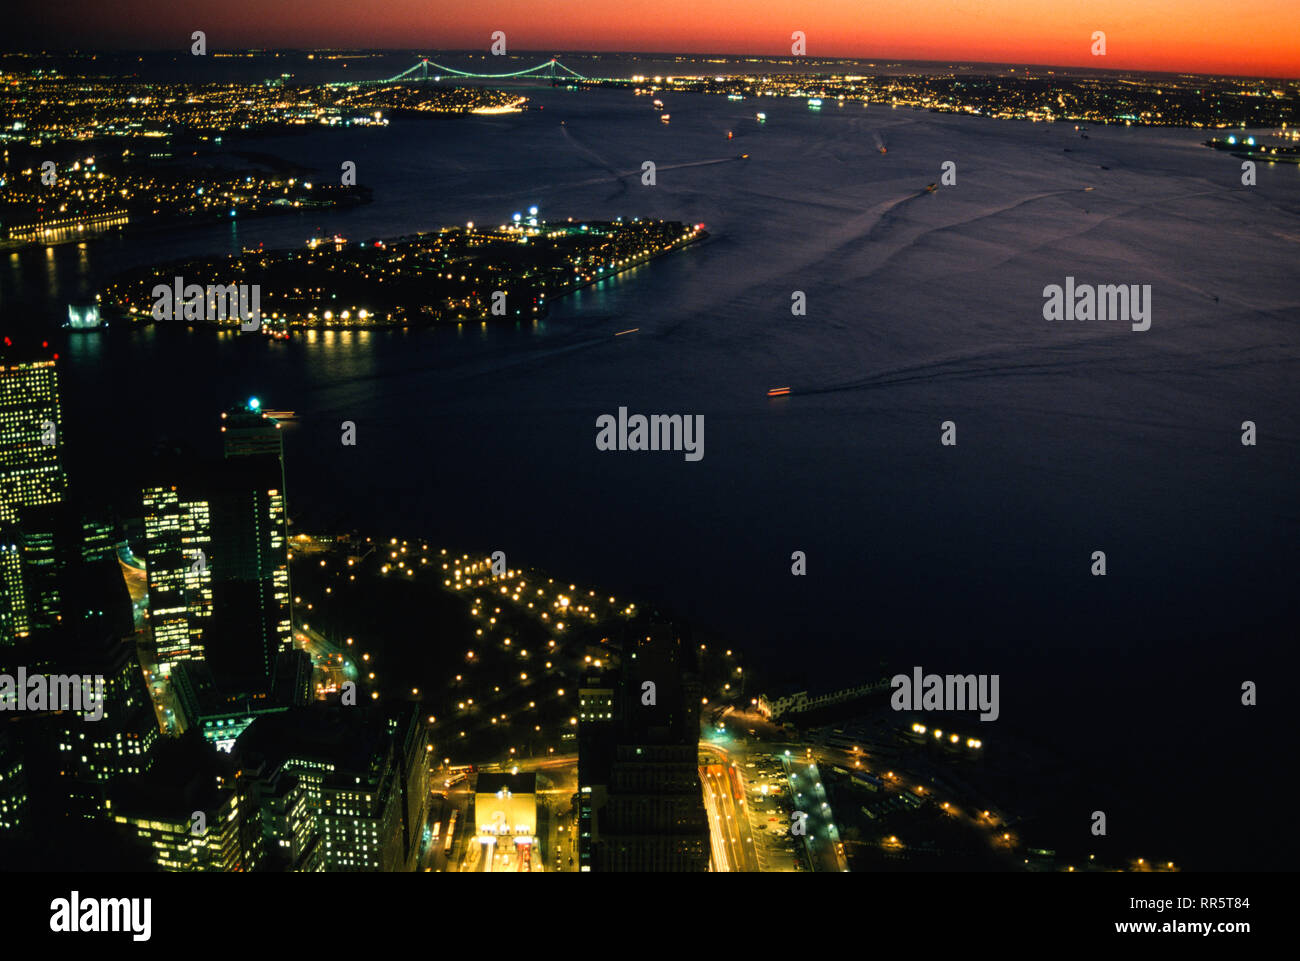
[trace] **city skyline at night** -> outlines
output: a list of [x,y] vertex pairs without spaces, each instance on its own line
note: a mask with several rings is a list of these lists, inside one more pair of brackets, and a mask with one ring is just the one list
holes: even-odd
[[[1300,8],[1280,0],[1064,4],[1035,0],[591,3],[503,0],[441,8],[424,2],[67,2],[9,12],[0,46],[0,871],[11,880],[0,922],[21,936],[91,933],[178,945],[227,931],[271,948],[383,944],[406,929],[445,952],[464,940],[618,951],[646,916],[672,951],[713,930],[762,938],[784,920],[913,951],[977,936],[998,951],[1077,939],[1107,947],[1136,933],[1249,936],[1271,927],[1269,876],[1292,870],[1287,691],[1300,569],[1300,404]],[[520,881],[536,905],[460,885],[412,888],[422,874],[604,875],[602,880]],[[767,878],[734,890],[712,874],[831,875],[826,902],[810,878]]]

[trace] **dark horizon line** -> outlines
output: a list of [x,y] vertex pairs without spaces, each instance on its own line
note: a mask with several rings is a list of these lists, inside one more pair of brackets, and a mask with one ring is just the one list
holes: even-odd
[[[937,65],[1007,69],[1034,69],[1061,72],[1076,71],[1104,75],[1138,74],[1142,75],[1218,79],[1235,79],[1300,83],[1300,76],[1266,75],[1129,68],[1110,68],[1004,60],[988,61],[946,59],[902,59],[861,56],[805,56],[809,64],[870,63],[890,66]],[[790,54],[767,54],[673,51],[595,50],[572,49],[558,53],[554,48],[520,50],[501,55],[509,59],[532,55],[556,59],[566,56],[594,58],[607,57],[674,58],[724,58],[741,61],[793,62],[796,58]],[[432,57],[427,48],[401,47],[212,47],[208,55],[216,53],[369,53],[392,54],[407,53],[417,57]],[[187,55],[183,46],[176,48],[84,48],[0,49],[0,58],[16,56],[121,55]],[[493,56],[481,48],[435,48],[437,53],[449,55]]]

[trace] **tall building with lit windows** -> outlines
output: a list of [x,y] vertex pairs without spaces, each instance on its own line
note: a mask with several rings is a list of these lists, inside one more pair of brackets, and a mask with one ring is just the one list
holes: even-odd
[[292,627],[290,614],[289,551],[285,500],[280,460],[271,455],[252,455],[226,459],[207,481],[211,508],[211,558],[213,608],[205,654],[218,685],[224,690],[262,693],[270,690],[278,656],[292,649]]
[[222,413],[221,434],[226,464],[240,472],[246,489],[259,491],[259,503],[236,507],[235,522],[246,522],[250,517],[239,515],[250,508],[257,567],[255,571],[245,566],[245,576],[256,576],[262,583],[261,603],[265,614],[262,627],[264,664],[269,671],[277,656],[293,648],[289,604],[292,591],[288,562],[289,552],[287,496],[282,426],[275,416],[285,416],[286,412],[267,412],[257,397],[252,397],[244,405],[237,405]]
[[22,755],[15,740],[7,731],[0,729],[0,839],[28,828],[29,793]]
[[277,658],[292,650],[288,533],[281,458],[274,452],[250,448],[214,462],[191,457],[169,457],[154,466],[156,480],[143,491],[150,617],[160,668],[168,675],[180,661],[204,661],[222,694],[267,697],[273,688]]
[[0,526],[0,647],[11,646],[29,634],[29,621],[27,611],[27,602],[22,573],[21,540],[16,528]]
[[[77,627],[72,621],[103,616],[103,605],[82,609],[88,598],[75,595],[75,588],[88,586],[82,580],[84,568],[95,567],[114,572],[120,580],[117,546],[121,539],[117,526],[107,515],[80,502],[73,496],[57,504],[21,507],[17,524],[22,598],[26,611],[26,626],[33,638],[48,637],[62,627]],[[130,624],[123,625],[119,618],[112,628],[120,634],[130,633]],[[103,577],[94,581],[102,600]],[[109,604],[117,609],[120,597],[114,596]]]
[[211,509],[208,500],[200,494],[180,490],[175,484],[148,486],[143,490],[143,505],[150,619],[160,670],[168,676],[180,660],[203,660],[205,630],[212,611],[212,574],[209,558],[211,547]]
[[110,784],[117,778],[135,779],[150,772],[154,762],[154,749],[162,735],[148,694],[133,639],[120,640],[108,634],[96,642],[84,641],[65,660],[65,670],[74,669],[79,676],[100,679],[103,685],[96,688],[102,698],[98,719],[73,711],[60,712],[54,727],[59,760],[58,771],[63,788],[60,793],[67,798],[66,811],[83,816],[97,816],[103,809]]
[[327,872],[389,872],[417,870],[424,849],[423,831],[427,818],[427,733],[418,712],[409,709],[390,717],[360,708],[329,708],[315,705],[282,713],[259,715],[238,739],[232,756],[242,771],[282,771],[295,777],[301,786],[320,841],[320,869]]
[[57,356],[44,344],[39,354],[21,353],[6,338],[0,346],[0,523],[16,521],[20,507],[54,504],[62,500],[66,489],[66,477],[62,463],[63,433],[56,364]]
[[150,771],[160,732],[138,658],[131,597],[114,548],[114,524],[86,519],[90,516],[68,503],[23,510],[23,550],[21,578],[29,593],[32,633],[8,651],[0,650],[0,665],[17,662],[28,670],[70,679],[81,695],[79,704],[64,697],[11,722],[20,738],[25,770],[37,801],[32,806],[40,819],[93,820],[102,814],[108,790],[115,780],[136,778]]
[[315,815],[310,807],[303,779],[280,766],[268,772],[264,767],[240,774],[249,782],[248,796],[257,809],[264,856],[257,866],[258,870],[272,872],[313,873],[323,871],[323,846]]
[[[168,791],[161,797],[152,796],[132,784],[132,789],[109,799],[107,817],[150,856],[157,869],[164,872],[242,872],[258,852],[245,850],[243,816],[236,791],[230,787],[195,792],[191,784],[186,792]],[[196,830],[195,815],[202,815],[201,831]]]

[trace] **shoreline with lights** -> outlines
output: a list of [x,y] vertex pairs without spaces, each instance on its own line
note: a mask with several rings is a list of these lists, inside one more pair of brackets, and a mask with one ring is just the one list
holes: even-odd
[[[94,299],[102,318],[152,324],[153,290],[179,276],[210,284],[238,278],[240,284],[261,285],[261,333],[282,338],[290,329],[371,328],[474,322],[542,319],[552,301],[707,238],[706,225],[635,218],[610,221],[542,221],[534,207],[496,227],[457,226],[391,239],[372,239],[355,244],[341,236],[311,239],[304,248],[272,251],[248,250],[236,256],[195,258],[130,270],[109,281]],[[238,329],[237,317],[209,319],[198,316],[177,322],[192,326]]]

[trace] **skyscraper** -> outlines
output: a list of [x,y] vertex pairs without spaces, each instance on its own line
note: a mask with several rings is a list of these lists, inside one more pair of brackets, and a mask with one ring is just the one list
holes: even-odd
[[38,354],[21,355],[6,337],[0,349],[0,523],[16,521],[19,507],[55,504],[64,498],[66,479],[62,463],[62,420],[58,395],[57,354],[50,353],[46,344]]
[[292,648],[287,523],[280,465],[276,457],[264,454],[232,458],[212,470],[205,485],[211,506],[211,560],[213,608],[205,654],[219,686],[225,691],[268,691],[277,657]]
[[228,459],[236,458],[274,456],[278,461],[281,474],[279,488],[282,493],[286,490],[283,435],[280,422],[262,408],[260,400],[255,397],[249,399],[246,404],[233,407],[221,415],[222,421],[221,428],[224,456]]
[[256,400],[222,414],[223,460],[209,462],[190,456],[169,456],[155,465],[155,480],[143,490],[151,620],[160,669],[167,675],[182,660],[206,661],[214,683],[223,695],[268,696],[274,681],[277,658],[292,649],[288,537],[283,462],[278,425],[260,412]]
[[579,870],[602,872],[651,871],[701,872],[709,869],[709,829],[698,772],[700,690],[690,650],[672,625],[655,619],[629,624],[617,688],[602,679],[584,679],[580,697],[585,723],[580,725],[579,756]]
[[143,497],[150,617],[159,667],[164,675],[169,675],[178,661],[203,658],[205,629],[212,610],[212,573],[208,565],[211,548],[211,512],[208,500],[199,493],[179,490],[176,484],[146,486]]
[[618,687],[612,673],[608,676],[592,671],[582,677],[579,688],[578,761],[578,794],[576,798],[579,872],[592,871],[598,835],[597,813],[604,809],[617,741],[617,730],[621,719],[614,716],[619,704]]
[[95,816],[102,811],[110,783],[119,778],[131,779],[148,773],[154,761],[154,748],[161,734],[137,656],[134,639],[119,640],[110,633],[101,632],[98,638],[86,637],[64,656],[60,667],[79,676],[102,679],[100,718],[92,720],[76,712],[61,712],[50,733],[57,739],[58,770],[62,786],[59,794],[67,798],[66,811],[84,816]]
[[28,671],[60,677],[81,688],[83,703],[69,702],[67,686],[62,697],[8,722],[19,736],[26,774],[35,801],[33,808],[44,819],[66,816],[94,819],[101,811],[112,780],[148,771],[160,731],[137,658],[132,602],[116,552],[116,525],[68,500],[60,504],[20,509],[18,581],[23,589],[22,602],[29,617],[29,635],[16,640],[15,646],[0,651],[0,664],[21,665]]
[[[96,566],[109,575],[94,581],[96,588],[122,580],[116,550],[121,539],[119,529],[104,510],[88,507],[71,497],[57,504],[20,507],[17,539],[20,550],[21,593],[26,607],[26,625],[33,637],[45,635],[62,625],[73,625],[86,617],[89,609],[83,609],[89,597],[74,595],[75,588],[86,586],[83,569]],[[123,626],[119,620],[112,628],[119,634],[129,633],[130,625]],[[93,606],[94,616],[102,616],[105,605]],[[119,598],[113,596],[113,607]]]
[[151,621],[160,667],[167,673],[180,660],[207,660],[222,691],[263,691],[269,685],[277,655],[291,648],[287,536],[278,460],[262,454],[207,464],[195,463],[172,467],[175,484],[149,486],[144,493]]
[[[215,505],[214,549],[222,558],[217,567],[217,593],[223,597],[215,627],[230,637],[250,641],[240,652],[228,644],[222,650],[234,655],[224,673],[240,670],[252,677],[250,664],[260,663],[263,676],[272,677],[277,657],[292,649],[287,501],[282,432],[279,422],[263,411],[258,397],[223,412],[221,429],[225,464]],[[223,669],[219,662],[213,666],[220,673]]]
[[23,582],[21,559],[21,541],[16,528],[0,526],[0,646],[10,646],[29,634],[26,593]]

